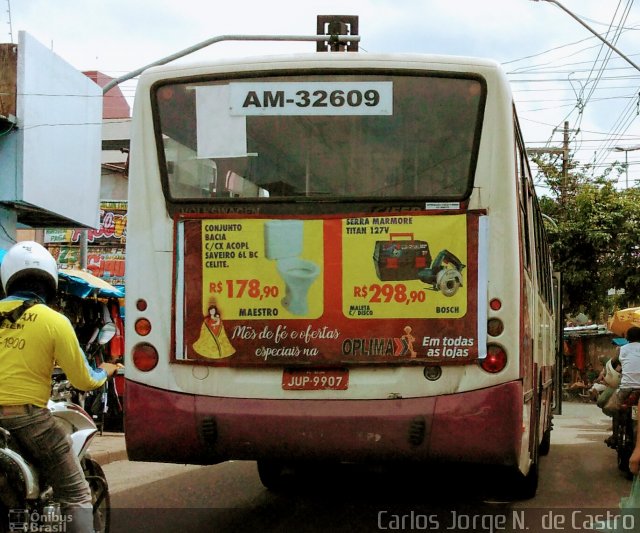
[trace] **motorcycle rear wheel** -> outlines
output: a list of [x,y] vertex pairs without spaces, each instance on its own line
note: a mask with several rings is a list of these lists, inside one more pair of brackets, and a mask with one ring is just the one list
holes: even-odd
[[110,498],[108,486],[105,475],[102,468],[99,463],[89,457],[85,457],[82,462],[84,473],[91,490],[94,524],[94,531],[101,533],[108,533],[110,528]]
[[636,432],[636,423],[632,417],[631,409],[620,410],[618,415],[617,434],[616,446],[618,469],[623,472],[628,479],[632,479],[633,475],[629,469],[629,462],[636,440],[635,430]]

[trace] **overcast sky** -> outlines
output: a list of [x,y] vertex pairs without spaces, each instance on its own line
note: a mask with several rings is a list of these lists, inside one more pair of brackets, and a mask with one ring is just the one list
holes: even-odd
[[[594,162],[599,170],[614,159],[624,162],[626,154],[613,151],[614,146],[631,147],[640,146],[640,72],[605,46],[585,28],[551,2],[527,0],[267,0],[176,0],[0,0],[0,42],[17,42],[19,30],[27,32],[79,70],[98,70],[116,77],[209,38],[225,34],[315,34],[317,14],[346,14],[359,16],[362,51],[369,52],[439,53],[493,58],[502,63],[510,78],[527,145],[561,147],[563,122],[568,119],[571,130],[571,146],[581,163]],[[640,64],[640,5],[630,0],[560,0],[563,5],[610,41],[635,64]],[[314,43],[221,43],[179,61],[195,61],[227,55],[253,55],[267,52],[314,51]],[[640,150],[628,154],[630,183],[640,178]],[[123,85],[125,96],[132,96],[134,84]]]

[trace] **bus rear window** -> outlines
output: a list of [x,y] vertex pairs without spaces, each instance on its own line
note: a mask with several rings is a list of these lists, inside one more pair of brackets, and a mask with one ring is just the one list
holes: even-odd
[[471,193],[486,91],[482,80],[474,77],[360,74],[287,76],[181,82],[156,86],[154,92],[156,132],[160,147],[159,153],[167,200],[204,202],[217,199],[259,199],[266,201],[312,197],[332,199],[373,199],[419,197],[436,200],[462,200]]

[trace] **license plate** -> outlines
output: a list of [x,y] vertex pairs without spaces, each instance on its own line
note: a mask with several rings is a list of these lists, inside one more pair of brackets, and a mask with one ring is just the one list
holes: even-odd
[[344,390],[348,389],[348,369],[303,370],[293,369],[283,369],[282,388],[285,390]]

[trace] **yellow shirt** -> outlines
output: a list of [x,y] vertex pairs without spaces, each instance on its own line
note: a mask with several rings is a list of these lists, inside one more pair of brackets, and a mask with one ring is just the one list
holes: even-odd
[[[73,386],[81,390],[93,390],[106,381],[107,375],[104,370],[94,370],[90,368],[71,324],[67,317],[43,304],[35,304],[24,312],[14,324],[5,319],[0,325],[0,405],[20,405],[29,404],[45,407],[50,396],[51,377],[55,363],[60,366]],[[10,311],[20,305],[24,300],[11,297],[0,301],[0,312]]]

